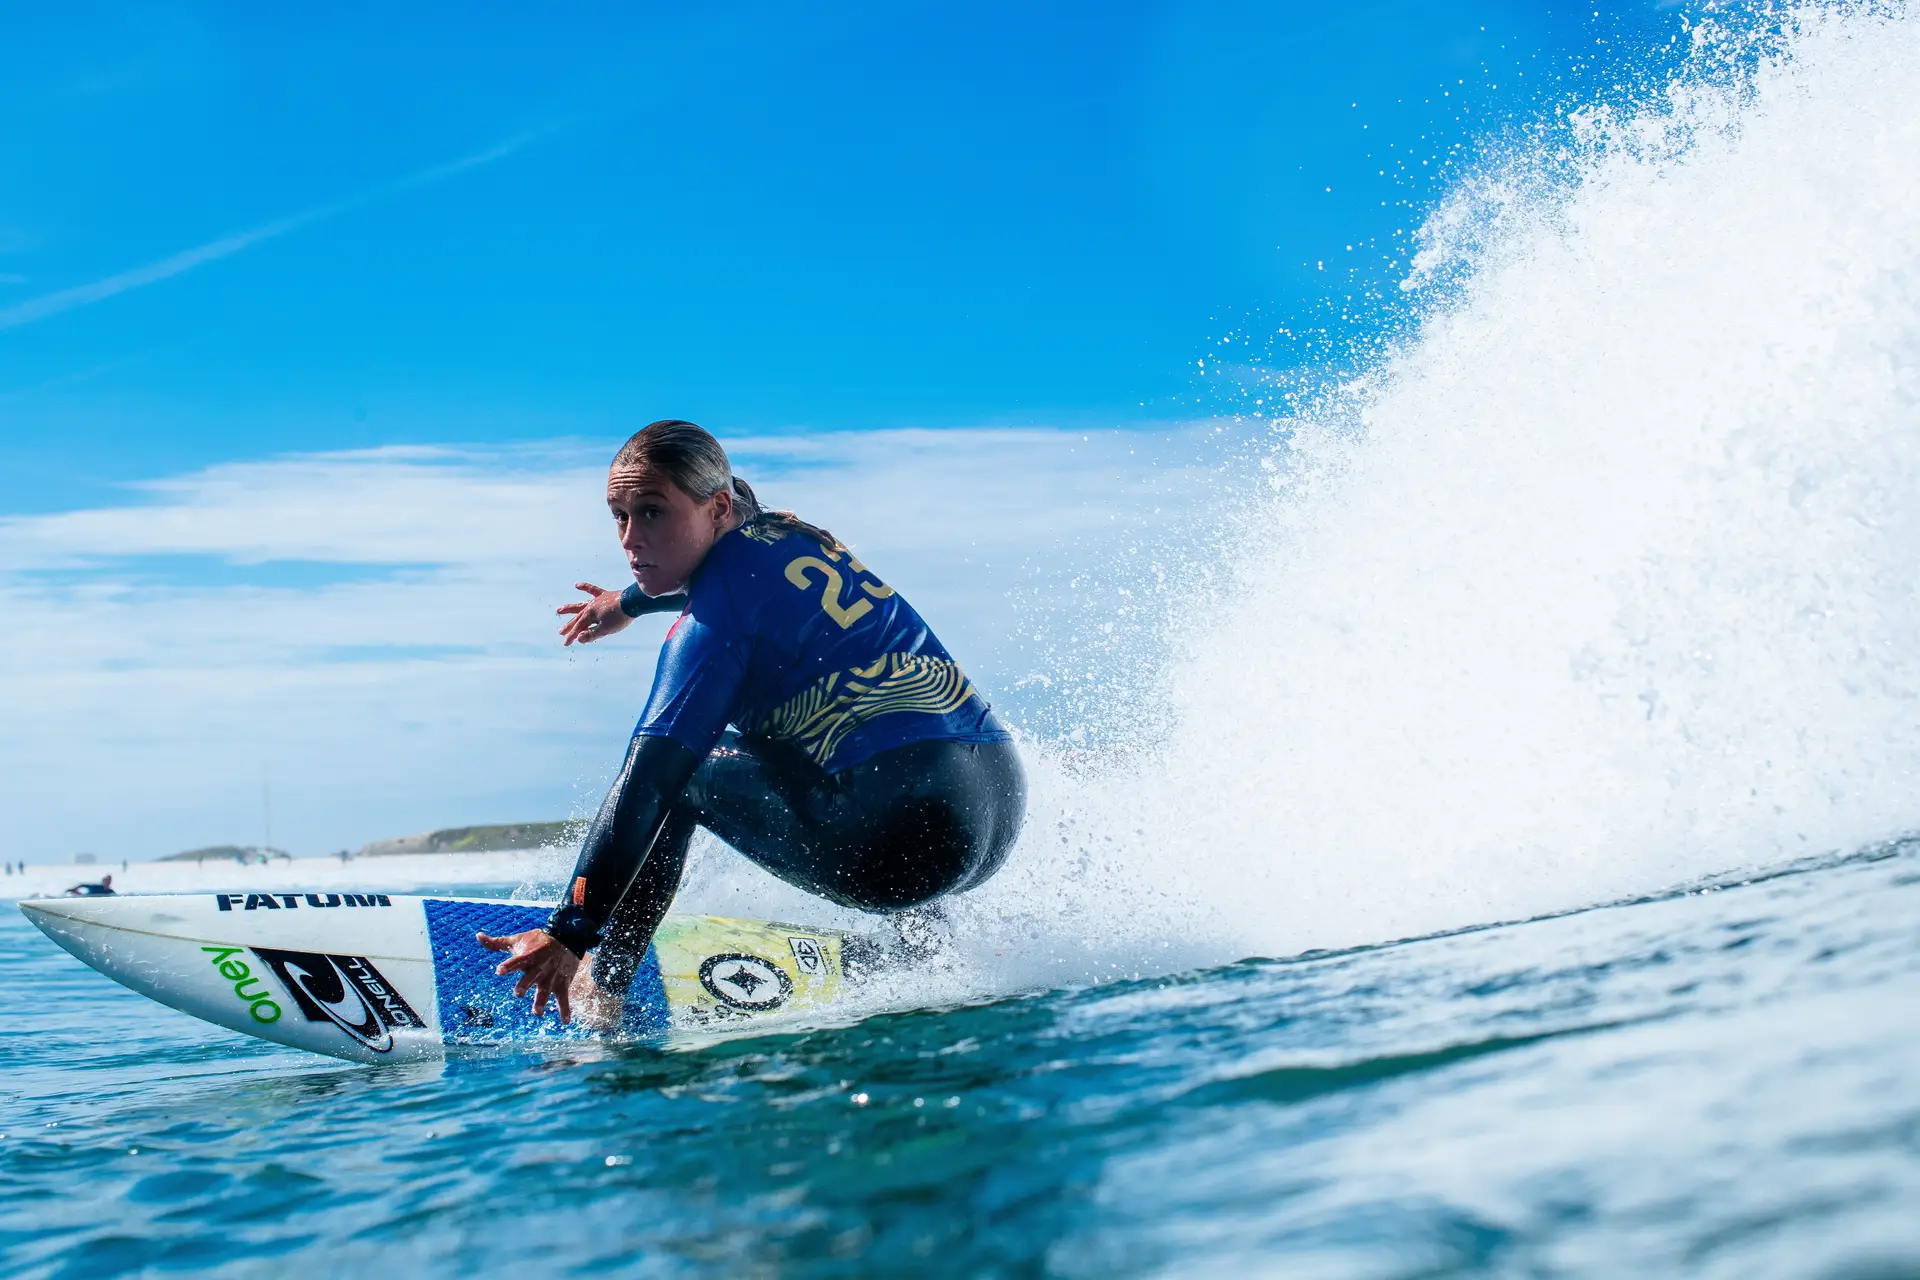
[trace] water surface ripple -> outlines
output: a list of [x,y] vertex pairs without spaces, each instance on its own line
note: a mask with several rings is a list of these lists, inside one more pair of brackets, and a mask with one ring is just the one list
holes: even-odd
[[634,1045],[495,1052],[434,1065],[352,1068],[240,1038],[156,1006],[83,968],[10,913],[0,919],[0,980],[9,994],[0,1147],[0,1272],[38,1277],[162,1274],[459,1274],[523,1263],[543,1274],[1075,1276],[1170,1274],[1392,1277],[1467,1275],[1920,1276],[1920,842],[1769,878],[1439,938],[866,1019],[861,1024],[670,1050]]

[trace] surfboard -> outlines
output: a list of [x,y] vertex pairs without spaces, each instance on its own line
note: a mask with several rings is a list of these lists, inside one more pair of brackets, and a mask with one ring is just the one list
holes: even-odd
[[[225,893],[24,900],[20,909],[48,937],[89,966],[159,1003],[232,1030],[312,1052],[365,1063],[440,1056],[451,1046],[594,1036],[577,1023],[562,1026],[551,1003],[544,1017],[534,1018],[529,999],[513,997],[514,978],[493,973],[502,956],[478,945],[475,932],[505,935],[544,925],[552,906],[490,899],[367,893]],[[627,995],[620,1033],[641,1036],[691,1028],[742,1027],[829,1005],[848,989],[847,961],[859,940],[833,930],[723,917],[670,915],[662,924]]]

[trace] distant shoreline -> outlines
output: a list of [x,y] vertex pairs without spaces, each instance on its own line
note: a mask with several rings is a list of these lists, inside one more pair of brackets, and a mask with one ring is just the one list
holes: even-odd
[[59,896],[75,884],[98,882],[104,874],[113,876],[113,888],[121,894],[206,893],[230,890],[291,891],[368,889],[387,892],[403,892],[424,886],[558,884],[565,871],[562,852],[553,847],[468,853],[435,852],[341,859],[337,855],[287,859],[276,857],[266,863],[241,864],[231,860],[130,862],[123,871],[118,861],[87,865],[57,864],[30,865],[22,872],[0,876],[0,901]]
[[[582,820],[549,821],[460,827],[374,841],[354,851],[341,850],[353,859],[423,854],[515,852],[577,844],[587,824]],[[195,862],[218,861],[239,864],[260,860],[262,855],[278,861],[288,856],[285,850],[267,846],[218,845],[177,852],[154,860],[162,862]],[[320,856],[339,857],[339,853]]]

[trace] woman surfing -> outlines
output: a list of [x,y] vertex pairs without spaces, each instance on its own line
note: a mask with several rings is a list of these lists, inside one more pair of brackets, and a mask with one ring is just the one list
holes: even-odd
[[565,898],[542,929],[479,941],[508,954],[496,972],[520,974],[515,996],[532,995],[536,1016],[552,996],[566,1022],[576,998],[612,1002],[625,994],[678,887],[692,831],[700,825],[780,879],[844,906],[870,912],[899,913],[985,882],[1003,863],[1025,816],[1025,776],[1010,736],[921,617],[831,534],[787,512],[763,510],[713,435],[687,421],[665,420],[647,426],[623,444],[609,468],[607,502],[636,582],[619,593],[577,583],[590,599],[561,607],[563,643],[592,642],[616,633],[641,613],[681,610],[662,647],[652,690],[620,771],[585,838]]

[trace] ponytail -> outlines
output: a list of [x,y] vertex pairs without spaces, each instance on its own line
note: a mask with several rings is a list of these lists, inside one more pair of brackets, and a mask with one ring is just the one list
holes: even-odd
[[743,513],[743,522],[751,522],[761,517],[765,513],[751,486],[743,478],[736,476],[731,477],[731,487],[735,504]]
[[806,535],[820,544],[823,549],[844,554],[847,550],[843,543],[827,530],[802,520],[792,511],[766,509],[760,503],[751,486],[742,478],[734,476],[731,482],[736,502],[744,512],[743,526],[782,534],[796,532]]

